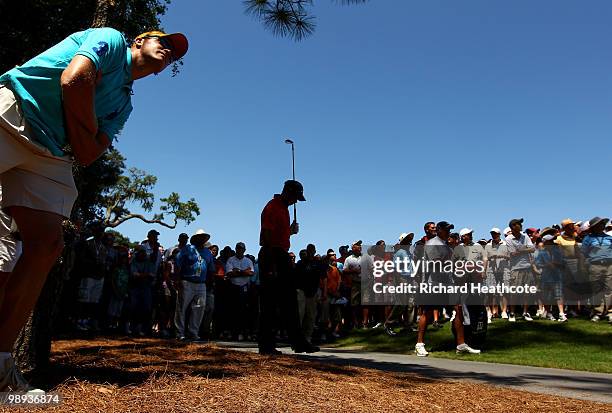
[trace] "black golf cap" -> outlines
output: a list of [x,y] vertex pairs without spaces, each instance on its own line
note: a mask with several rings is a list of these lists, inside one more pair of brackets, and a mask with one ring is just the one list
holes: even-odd
[[157,231],[158,230],[153,229],[149,231],[148,234],[149,235],[157,235],[157,236],[161,234]]
[[299,182],[295,180],[287,180],[284,184],[283,192],[291,193],[292,194],[296,195],[298,200],[301,201],[306,201],[306,200],[303,194],[303,185]]
[[510,229],[514,224],[520,223],[521,225],[524,221],[524,219],[522,218],[517,218],[510,220],[509,225]]
[[446,221],[441,221],[436,224],[436,229],[442,229],[449,230],[454,229],[454,225],[449,223]]
[[594,227],[601,223],[602,222],[604,222],[604,225],[608,223],[609,219],[596,216],[597,217],[593,217],[590,221],[589,219],[589,225],[590,227]]

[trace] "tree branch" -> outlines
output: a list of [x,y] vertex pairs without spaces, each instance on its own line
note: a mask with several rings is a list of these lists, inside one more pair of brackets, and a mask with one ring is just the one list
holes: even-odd
[[111,222],[107,220],[104,223],[105,227],[114,228],[120,225],[126,221],[132,219],[139,219],[146,223],[151,224],[158,224],[162,226],[166,227],[170,229],[175,229],[177,225],[177,218],[174,217],[173,224],[169,224],[159,219],[149,219],[142,215],[138,214],[131,213],[122,217]]

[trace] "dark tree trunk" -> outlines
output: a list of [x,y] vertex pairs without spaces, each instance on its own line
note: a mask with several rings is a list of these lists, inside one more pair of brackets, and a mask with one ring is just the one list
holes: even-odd
[[117,0],[97,0],[96,11],[92,23],[91,27],[104,27],[109,26],[111,17],[114,11],[117,6]]
[[75,254],[73,245],[67,245],[61,258],[51,271],[46,281],[36,305],[27,323],[22,330],[15,344],[14,354],[20,367],[25,371],[44,369],[48,366],[55,320],[59,312],[61,298],[65,282],[69,277],[73,267]]

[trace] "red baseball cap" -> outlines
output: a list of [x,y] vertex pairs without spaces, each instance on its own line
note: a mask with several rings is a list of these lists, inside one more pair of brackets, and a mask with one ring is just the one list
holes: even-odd
[[173,58],[175,60],[182,58],[186,53],[188,49],[188,41],[185,35],[181,33],[177,33],[167,34],[161,31],[150,31],[138,35],[135,39],[156,37],[165,39],[169,42],[171,47]]

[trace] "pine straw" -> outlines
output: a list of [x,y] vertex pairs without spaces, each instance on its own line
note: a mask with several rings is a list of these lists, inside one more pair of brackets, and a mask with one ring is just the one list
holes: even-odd
[[318,413],[347,412],[402,412],[411,411],[434,412],[513,412],[573,411],[610,412],[610,405],[518,391],[467,382],[433,380],[406,373],[392,373],[355,367],[339,366],[301,360],[288,356],[273,358],[218,348],[211,345],[182,345],[174,342],[149,339],[131,340],[76,340],[55,342],[53,348],[52,367],[47,376],[34,381],[45,388],[50,386],[63,397],[62,405],[55,407],[29,409],[25,411],[100,412],[149,412],[153,413],[190,412],[314,412]]

